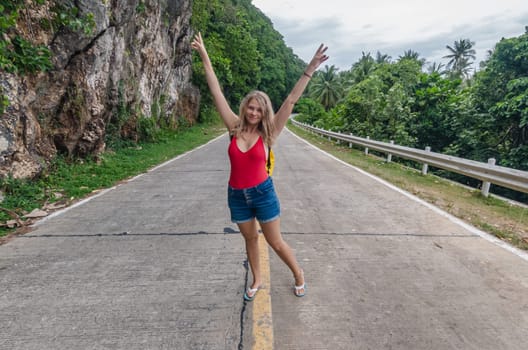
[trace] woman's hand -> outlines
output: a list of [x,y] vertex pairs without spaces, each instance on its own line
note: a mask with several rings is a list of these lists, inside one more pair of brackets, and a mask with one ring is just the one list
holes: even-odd
[[198,52],[203,62],[206,80],[216,107],[226,126],[230,131],[234,129],[238,123],[239,118],[231,109],[223,93],[215,73],[200,32],[199,32],[191,43],[191,47]]
[[195,35],[194,39],[191,44],[191,47],[197,51],[203,59],[204,55],[207,56],[207,52],[200,32],[199,33]]
[[305,71],[305,72],[311,76],[316,71],[319,66],[329,58],[325,53],[328,48],[328,47],[323,44],[321,44],[314,55],[307,67]]

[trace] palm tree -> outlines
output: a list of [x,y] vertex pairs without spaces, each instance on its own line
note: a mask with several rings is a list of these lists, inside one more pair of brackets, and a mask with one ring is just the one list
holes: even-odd
[[421,58],[419,57],[420,55],[419,53],[413,50],[410,49],[406,51],[405,50],[404,54],[399,56],[399,60],[404,60],[408,59],[411,60],[415,60],[422,66],[425,64],[426,60],[425,58]]
[[310,87],[310,97],[311,97],[320,102],[327,111],[336,105],[342,97],[343,91],[341,82],[337,73],[338,69],[333,65],[331,66],[325,66],[324,71],[320,71],[316,73]]
[[449,60],[447,67],[455,76],[468,77],[470,72],[473,61],[469,59],[476,60],[476,52],[472,47],[476,44],[468,39],[460,39],[459,41],[455,41],[453,47],[446,45],[446,48],[450,51],[450,55],[443,56],[443,58],[448,58]]
[[362,56],[357,62],[353,64],[352,69],[351,68],[354,83],[358,83],[362,81],[368,77],[375,69],[376,63],[370,53],[365,54],[365,52],[362,52]]
[[495,50],[494,49],[490,49],[486,51],[486,55],[487,53],[485,60],[479,62],[479,67],[482,71],[486,67],[488,62],[491,58]]
[[376,63],[379,64],[386,63],[390,63],[391,59],[391,56],[387,55],[388,54],[383,54],[379,51],[377,51],[376,58]]
[[428,66],[428,73],[430,74],[437,73],[441,75],[445,73],[445,70],[442,69],[446,66],[442,63],[433,62],[433,63]]

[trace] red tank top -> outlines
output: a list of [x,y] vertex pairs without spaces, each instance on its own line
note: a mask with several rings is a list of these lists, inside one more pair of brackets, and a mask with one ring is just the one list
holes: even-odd
[[256,186],[266,180],[268,176],[266,169],[266,161],[267,161],[264,144],[261,136],[250,149],[243,153],[239,148],[236,142],[236,137],[233,137],[228,149],[228,153],[231,165],[231,170],[229,184],[232,188],[239,189],[243,189]]

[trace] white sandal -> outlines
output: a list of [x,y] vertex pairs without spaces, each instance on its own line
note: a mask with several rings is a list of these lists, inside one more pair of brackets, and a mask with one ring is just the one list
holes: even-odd
[[248,301],[252,301],[255,297],[257,293],[260,288],[261,287],[259,287],[252,289],[253,288],[248,288],[244,294],[244,300]]
[[294,292],[295,296],[300,297],[301,297],[305,296],[306,290],[306,283],[302,284],[304,285],[298,286],[294,286]]
[[[294,292],[295,296],[300,297],[301,297],[305,296],[306,290],[306,283],[304,283],[300,286],[294,285]],[[304,272],[301,268],[301,274],[304,281]]]

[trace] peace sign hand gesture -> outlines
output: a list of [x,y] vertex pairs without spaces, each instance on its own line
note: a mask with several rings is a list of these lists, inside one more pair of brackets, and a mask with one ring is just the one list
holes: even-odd
[[325,53],[328,48],[328,47],[323,44],[321,44],[314,55],[305,71],[305,72],[311,76],[323,62],[325,62],[330,57],[325,54]]

